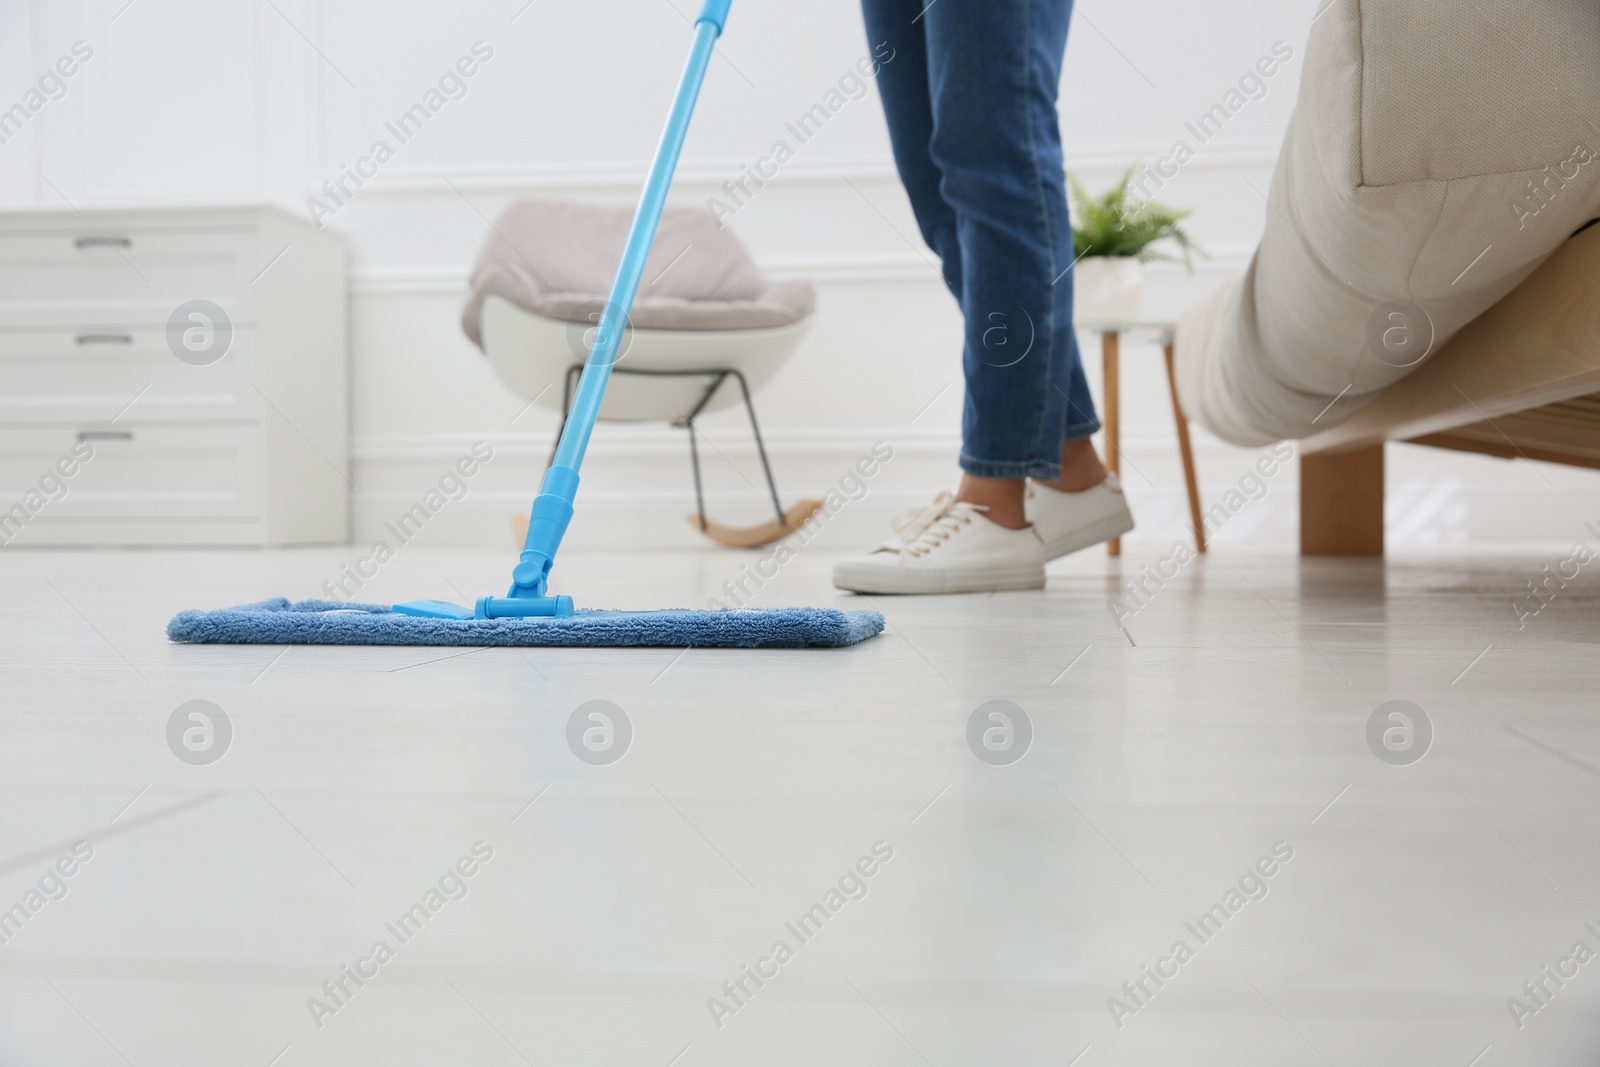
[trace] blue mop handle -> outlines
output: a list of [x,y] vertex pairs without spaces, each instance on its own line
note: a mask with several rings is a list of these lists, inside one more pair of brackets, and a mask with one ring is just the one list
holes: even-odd
[[554,464],[577,471],[582,463],[648,256],[699,91],[716,40],[721,31],[731,0],[708,0],[695,26],[695,40],[645,183],[616,274],[554,458]]
[[638,204],[617,271],[552,462],[533,505],[524,549],[514,572],[510,597],[543,597],[547,577],[571,516],[581,467],[646,262],[703,79],[729,11],[731,0],[706,0],[694,26],[695,38]]

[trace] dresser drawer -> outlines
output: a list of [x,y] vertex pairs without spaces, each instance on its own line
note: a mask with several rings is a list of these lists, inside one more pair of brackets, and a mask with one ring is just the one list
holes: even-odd
[[69,330],[31,331],[0,331],[0,423],[106,422],[121,415],[124,421],[245,420],[253,418],[257,405],[246,375],[255,351],[255,330],[234,328],[226,353],[215,362],[198,366],[179,359],[171,349],[165,328],[114,323],[89,325]]
[[0,232],[0,323],[23,325],[52,325],[83,322],[85,314],[108,316],[144,325],[163,325],[177,305],[195,297],[216,301],[236,320],[249,319],[249,289],[257,271],[257,242],[253,233],[224,231],[167,232],[140,230],[95,229],[85,226],[81,232]]
[[[259,512],[259,433],[254,426],[173,428],[100,424],[81,429],[0,429],[0,517],[14,505],[26,502],[29,493],[58,496],[37,508],[34,521],[80,519],[156,519],[253,516]],[[50,479],[40,494],[41,482],[63,457],[74,457],[74,448],[85,444],[90,451],[87,458],[78,458],[74,474],[64,480],[64,495]]]

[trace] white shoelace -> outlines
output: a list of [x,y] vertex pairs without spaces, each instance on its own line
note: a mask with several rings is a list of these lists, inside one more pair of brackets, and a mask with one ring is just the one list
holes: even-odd
[[909,509],[896,516],[891,524],[898,537],[881,545],[878,550],[909,554],[914,557],[921,557],[933,551],[946,542],[962,527],[970,524],[975,513],[984,509],[975,505],[957,502],[952,494],[946,491],[938,494],[933,503],[926,507]]

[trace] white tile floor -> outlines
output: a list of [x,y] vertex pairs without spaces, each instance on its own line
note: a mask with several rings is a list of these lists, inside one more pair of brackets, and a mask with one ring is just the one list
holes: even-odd
[[[1314,1065],[1593,1065],[1600,1054],[1600,962],[1588,962],[1518,1027],[1507,1001],[1583,942],[1600,951],[1600,600],[1582,577],[1519,632],[1510,603],[1545,558],[1339,562],[1220,555],[1193,565],[1119,631],[1106,607],[1111,566],[1093,551],[1056,568],[1046,593],[882,601],[891,631],[843,652],[186,648],[164,642],[162,624],[176,609],[314,592],[349,551],[0,554],[0,802],[0,909],[22,901],[80,838],[94,851],[0,949],[0,1062],[10,1065],[594,1064],[599,1065]],[[563,557],[561,586],[594,607],[700,604],[745,557],[710,553]],[[408,551],[368,588],[374,600],[498,591],[509,553],[431,553]],[[605,767],[579,761],[565,739],[569,715],[592,698],[619,704],[634,729],[627,756]],[[980,762],[965,738],[973,710],[992,699],[1015,702],[1032,720],[1032,748],[1012,766]],[[1391,766],[1368,749],[1367,719],[1392,698],[1420,705],[1436,735],[1424,760]],[[224,708],[233,736],[220,762],[190,766],[167,747],[168,717],[195,698]],[[494,853],[403,943],[391,925],[480,840]],[[764,603],[842,603],[816,551],[795,560],[761,596]],[[805,942],[787,928],[877,844],[888,860]],[[1189,928],[1276,845],[1285,861],[1205,940]],[[375,973],[315,1022],[308,1001],[384,940],[395,952]],[[782,939],[794,955],[735,1002],[722,988]],[[1146,964],[1177,973],[1134,992]],[[1181,939],[1193,958],[1159,965]],[[715,1024],[708,997],[738,1009]]]

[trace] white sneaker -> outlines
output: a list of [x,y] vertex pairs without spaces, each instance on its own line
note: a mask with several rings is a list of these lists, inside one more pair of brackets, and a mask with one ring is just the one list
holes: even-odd
[[1026,493],[1026,517],[1037,528],[1044,547],[1045,559],[1049,561],[1125,534],[1134,529],[1135,524],[1116,474],[1108,473],[1104,481],[1090,488],[1074,492],[1059,490],[1030,481]]
[[950,492],[939,493],[931,506],[902,514],[893,523],[898,535],[866,556],[836,564],[832,578],[836,589],[872,594],[938,594],[1043,588],[1046,580],[1044,546],[1034,526],[1011,530],[989,520],[978,506],[956,502]]

